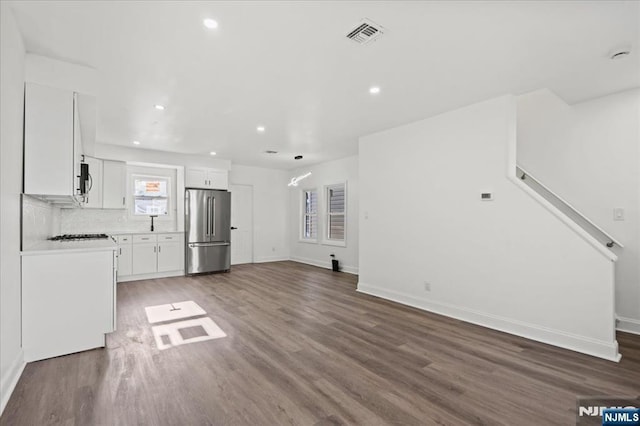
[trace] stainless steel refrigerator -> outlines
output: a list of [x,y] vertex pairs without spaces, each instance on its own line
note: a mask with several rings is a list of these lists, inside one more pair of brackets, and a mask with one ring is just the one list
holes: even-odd
[[231,195],[229,191],[198,189],[189,189],[185,189],[185,229],[186,233],[185,244],[185,274],[194,274],[221,271],[226,271],[230,269],[230,221]]

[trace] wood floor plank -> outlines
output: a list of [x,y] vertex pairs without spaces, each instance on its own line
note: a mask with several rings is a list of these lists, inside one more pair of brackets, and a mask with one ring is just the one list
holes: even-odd
[[[233,266],[232,273],[147,280],[118,285],[118,330],[107,337],[107,347],[28,364],[1,418],[0,425],[416,425],[502,424],[506,425],[575,424],[576,396],[617,395],[636,397],[640,394],[640,336],[620,333],[618,339],[624,359],[617,364],[491,330],[356,292],[357,277],[292,262]],[[225,333],[227,337],[158,350],[144,307],[189,300],[198,303]]]

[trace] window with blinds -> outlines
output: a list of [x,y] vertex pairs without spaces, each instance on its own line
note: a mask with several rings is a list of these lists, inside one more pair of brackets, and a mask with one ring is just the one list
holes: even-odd
[[327,212],[326,219],[326,237],[328,241],[341,242],[345,242],[346,232],[346,185],[344,184],[331,185],[326,187]]
[[304,240],[311,240],[315,241],[317,239],[318,231],[317,210],[318,212],[318,194],[317,190],[303,190],[303,201],[302,234],[301,238]]
[[132,180],[134,185],[133,192],[134,199],[133,206],[133,215],[168,215],[169,211],[169,179],[164,177],[138,176],[134,175]]

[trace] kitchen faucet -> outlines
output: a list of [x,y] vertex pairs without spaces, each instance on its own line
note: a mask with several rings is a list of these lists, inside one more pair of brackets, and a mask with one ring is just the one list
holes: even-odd
[[153,232],[154,230],[154,218],[158,217],[156,216],[158,215],[152,215],[148,216],[151,218],[151,226],[150,231]]

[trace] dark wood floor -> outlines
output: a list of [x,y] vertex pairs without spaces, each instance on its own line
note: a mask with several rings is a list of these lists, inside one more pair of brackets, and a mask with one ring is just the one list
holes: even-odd
[[[618,395],[637,396],[640,392],[640,336],[620,333],[618,338],[624,358],[619,364],[567,351],[356,293],[357,277],[290,262],[235,266],[230,274],[149,280],[118,285],[118,331],[109,336],[107,349],[94,350],[28,364],[0,420],[0,425],[241,425],[406,424],[575,425],[576,395]],[[227,337],[158,351],[143,307],[193,299],[227,333]]]

